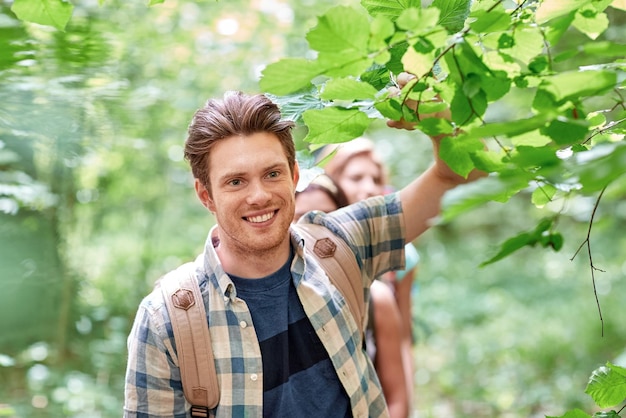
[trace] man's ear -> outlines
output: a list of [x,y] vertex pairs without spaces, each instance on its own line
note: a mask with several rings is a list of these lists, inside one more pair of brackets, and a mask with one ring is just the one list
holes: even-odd
[[209,192],[199,179],[196,178],[194,185],[196,193],[199,199],[204,206],[212,212],[215,212],[215,208],[214,203],[211,197]]
[[295,187],[298,183],[299,179],[299,165],[297,161],[296,161],[294,165],[293,173],[294,185]]

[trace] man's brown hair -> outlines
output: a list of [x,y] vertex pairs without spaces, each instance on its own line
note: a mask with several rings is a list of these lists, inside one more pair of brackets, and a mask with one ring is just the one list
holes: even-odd
[[293,174],[296,160],[295,151],[291,130],[294,125],[292,121],[282,120],[279,107],[263,94],[247,95],[241,92],[225,92],[223,99],[209,99],[203,108],[198,109],[194,115],[188,129],[188,136],[185,143],[184,156],[189,161],[193,175],[211,192],[209,181],[209,157],[211,149],[219,140],[238,135],[246,136],[256,133],[264,132],[276,135],[282,146]]

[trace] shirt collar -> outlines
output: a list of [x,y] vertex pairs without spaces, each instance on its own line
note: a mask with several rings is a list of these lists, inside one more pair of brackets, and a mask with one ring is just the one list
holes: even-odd
[[221,262],[215,250],[215,246],[218,242],[218,226],[214,225],[209,232],[205,245],[204,254],[204,269],[208,276],[214,274],[217,280],[219,288],[225,300],[229,298],[231,302],[235,300],[236,296],[236,292],[233,282],[223,269]]

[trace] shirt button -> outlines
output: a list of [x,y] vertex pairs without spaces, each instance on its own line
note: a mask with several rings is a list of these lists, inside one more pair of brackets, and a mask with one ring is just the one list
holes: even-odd
[[229,301],[229,297],[228,296],[224,296],[223,301],[224,299],[225,304],[226,303]]
[[241,328],[245,328],[247,327],[247,323],[245,321],[241,321],[239,324]]
[[257,381],[258,377],[258,375],[256,374],[252,374],[250,377],[252,381]]

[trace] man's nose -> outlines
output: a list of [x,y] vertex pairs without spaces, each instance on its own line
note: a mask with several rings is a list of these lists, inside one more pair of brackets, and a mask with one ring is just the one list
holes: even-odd
[[364,191],[367,195],[367,197],[377,196],[381,194],[382,194],[382,189],[373,179],[369,178],[363,181],[363,189]]
[[256,182],[252,182],[250,185],[248,197],[248,203],[251,204],[257,204],[255,205],[263,204],[270,200],[272,195],[268,188],[260,181]]

